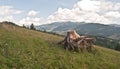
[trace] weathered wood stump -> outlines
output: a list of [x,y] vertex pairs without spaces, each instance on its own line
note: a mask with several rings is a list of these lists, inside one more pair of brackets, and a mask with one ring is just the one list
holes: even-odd
[[95,42],[95,39],[93,38],[89,38],[85,36],[80,36],[80,35],[75,32],[77,31],[70,31],[66,33],[68,34],[67,35],[63,41],[59,42],[59,44],[63,46],[63,48],[70,50],[77,51],[82,51],[82,53],[85,48],[87,50],[90,51],[92,50],[93,43]]

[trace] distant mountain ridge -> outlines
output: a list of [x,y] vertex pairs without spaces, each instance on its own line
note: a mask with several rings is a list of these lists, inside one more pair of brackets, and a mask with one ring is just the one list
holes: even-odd
[[91,23],[79,22],[81,23],[75,22],[57,22],[49,24],[48,24],[37,26],[35,27],[39,30],[43,30],[51,32],[54,32],[60,34],[65,34],[66,32],[66,31],[75,29],[73,30],[75,30],[80,34],[90,35],[101,36],[114,39],[120,39],[120,27],[116,25],[115,26],[113,25],[107,25],[96,23]]
[[111,24],[111,26],[118,27],[120,27],[120,25],[116,24]]
[[61,22],[63,23],[59,22],[53,22],[55,23],[48,24],[37,26],[35,27],[39,30],[43,30],[50,31],[57,31],[56,28],[63,27],[67,29],[69,28],[73,28],[77,26],[78,24],[79,23],[67,22]]

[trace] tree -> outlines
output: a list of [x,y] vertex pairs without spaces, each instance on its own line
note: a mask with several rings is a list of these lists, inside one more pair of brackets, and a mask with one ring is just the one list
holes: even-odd
[[33,23],[30,25],[30,29],[32,30],[36,30]]
[[23,28],[27,28],[26,27],[23,23]]
[[120,51],[120,44],[118,42],[117,45],[115,48],[115,50],[116,50]]

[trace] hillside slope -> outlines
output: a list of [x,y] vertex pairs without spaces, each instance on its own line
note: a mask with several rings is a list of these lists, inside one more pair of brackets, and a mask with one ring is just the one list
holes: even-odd
[[0,69],[37,69],[119,69],[120,61],[120,52],[109,49],[96,46],[93,47],[95,47],[97,51],[92,53],[85,52],[81,53],[72,52],[65,50],[61,47],[57,45],[57,42],[61,41],[64,38],[59,36],[49,34],[36,31],[26,29],[3,23],[5,24],[0,24]]
[[119,40],[120,38],[120,29],[119,31],[120,27],[119,26],[117,27],[113,25],[107,25],[96,23],[89,23],[79,22],[81,23],[73,22],[57,22],[53,23],[44,25],[42,25],[35,27],[39,30],[44,30],[58,33],[59,34],[65,34],[65,32],[69,30],[74,29],[80,34],[84,34],[98,36],[103,36],[109,38],[115,39]]

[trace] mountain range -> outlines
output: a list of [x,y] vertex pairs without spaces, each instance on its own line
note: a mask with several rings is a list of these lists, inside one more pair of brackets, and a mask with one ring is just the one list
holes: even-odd
[[36,25],[37,30],[47,31],[50,32],[54,32],[62,35],[66,35],[66,31],[71,30],[76,30],[79,34],[90,35],[96,36],[100,36],[108,38],[116,39],[119,40],[120,38],[120,25],[110,24],[112,25],[107,25],[96,23],[91,23],[79,22],[81,23],[77,22],[53,22],[55,23],[48,24],[37,26]]

